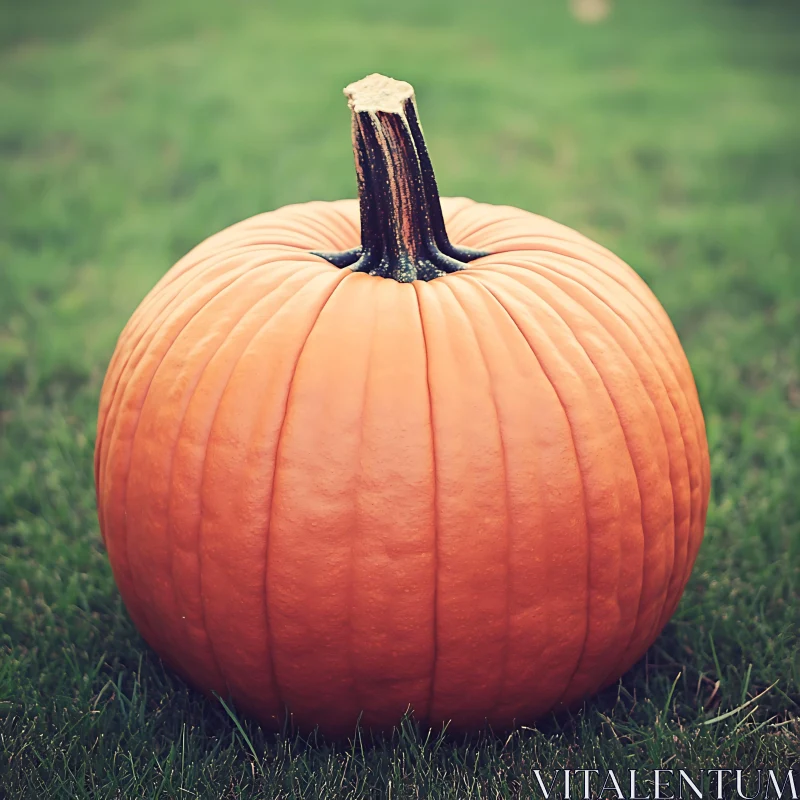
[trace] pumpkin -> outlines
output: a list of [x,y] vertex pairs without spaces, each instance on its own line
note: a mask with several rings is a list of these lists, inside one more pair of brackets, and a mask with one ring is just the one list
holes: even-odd
[[360,723],[372,729],[390,729],[409,708],[426,724],[460,730],[525,723],[571,705],[615,681],[643,655],[677,607],[701,543],[709,493],[709,464],[703,417],[689,365],[668,316],[637,273],[604,248],[561,224],[520,209],[439,196],[410,85],[374,74],[348,87],[359,199],[291,205],[242,221],[202,242],[162,277],[122,331],[102,388],[94,459],[99,519],[113,574],[130,615],[147,642],[192,685],[227,698],[269,727],[285,722],[338,735]]

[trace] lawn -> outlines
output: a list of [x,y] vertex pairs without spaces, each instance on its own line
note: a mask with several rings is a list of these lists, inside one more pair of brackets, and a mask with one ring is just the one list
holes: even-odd
[[[365,0],[275,2],[43,0],[0,1],[0,798],[541,797],[533,769],[627,769],[800,768],[800,221],[800,4],[786,0],[619,0],[610,19],[598,26],[578,25],[557,0],[408,0],[396,6]],[[344,85],[375,70],[413,82],[442,193],[528,208],[575,227],[617,252],[647,280],[673,319],[693,369],[706,419],[711,454],[712,492],[705,540],[679,611],[644,659],[610,689],[572,714],[546,719],[536,728],[457,739],[405,723],[391,738],[357,734],[347,743],[268,732],[198,695],[162,666],[133,628],[117,593],[99,536],[91,470],[100,384],[121,327],[151,286],[189,247],[233,221],[292,202],[355,196]]]

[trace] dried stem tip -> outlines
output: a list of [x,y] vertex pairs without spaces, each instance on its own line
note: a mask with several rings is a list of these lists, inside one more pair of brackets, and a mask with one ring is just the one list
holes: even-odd
[[364,111],[373,112],[402,113],[405,101],[414,99],[414,89],[409,83],[393,79],[378,73],[374,73],[347,86],[343,91],[347,98],[350,109],[354,112]]

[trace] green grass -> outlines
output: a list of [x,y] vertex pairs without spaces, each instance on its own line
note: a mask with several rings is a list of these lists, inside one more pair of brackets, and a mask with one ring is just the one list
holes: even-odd
[[[800,753],[800,52],[800,6],[791,0],[619,0],[612,19],[597,27],[578,26],[557,0],[405,0],[396,6],[364,0],[106,2],[99,0],[0,0],[0,785],[0,797],[441,797],[532,797],[534,768],[789,768]],[[457,740],[420,731],[409,721],[391,738],[356,737],[345,743],[269,734],[200,697],[167,671],[139,637],[121,605],[98,535],[91,464],[99,386],[119,330],[150,286],[190,246],[228,223],[286,203],[354,195],[348,114],[340,87],[375,70],[413,82],[442,191],[536,210],[584,231],[619,253],[648,281],[674,320],[694,370],[708,425],[713,481],[706,539],[679,611],[646,657],[615,686],[573,714],[544,720],[538,728]]]

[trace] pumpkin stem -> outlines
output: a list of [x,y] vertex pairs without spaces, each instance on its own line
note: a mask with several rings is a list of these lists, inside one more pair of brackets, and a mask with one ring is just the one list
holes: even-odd
[[315,253],[335,265],[403,282],[433,279],[464,268],[465,264],[488,253],[452,245],[446,232],[437,185],[417,115],[413,89],[410,84],[374,74],[344,88],[352,114],[352,135],[359,194],[362,243],[360,247],[337,253]]

